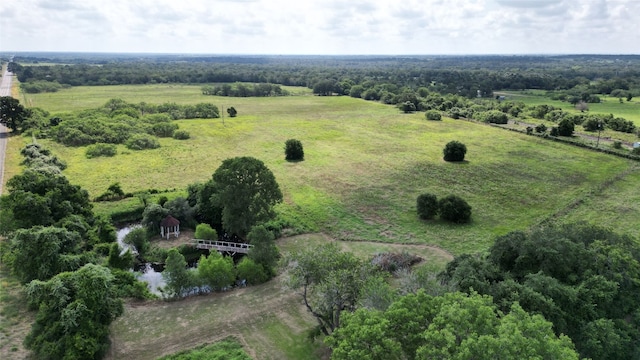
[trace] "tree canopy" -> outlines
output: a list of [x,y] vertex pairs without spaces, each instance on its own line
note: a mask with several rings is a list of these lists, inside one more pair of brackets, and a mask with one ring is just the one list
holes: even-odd
[[568,224],[547,226],[527,232],[513,232],[498,238],[487,255],[462,255],[455,258],[440,276],[445,283],[456,284],[461,291],[469,292],[474,291],[492,296],[499,309],[506,313],[516,301],[528,312],[542,315],[552,323],[556,333],[570,336],[581,356],[596,359],[637,359],[640,353],[640,296],[640,245],[637,239],[592,225],[582,224]]
[[[87,191],[69,183],[66,177],[61,175],[48,173],[39,169],[27,168],[20,174],[14,176],[7,183],[9,194],[1,197],[2,211],[10,211],[14,228],[27,228],[38,225],[48,226],[60,223],[65,218],[72,215],[80,215],[90,223],[93,217],[92,208]],[[4,224],[5,228],[10,224]]]
[[38,358],[55,359],[101,359],[110,345],[108,337],[110,323],[123,312],[122,300],[118,298],[113,276],[107,268],[92,264],[88,264],[74,272],[62,272],[46,282],[35,280],[27,286],[27,297],[31,306],[39,308],[35,323],[25,340],[25,346],[36,354]]
[[249,232],[252,226],[272,219],[275,215],[273,206],[282,201],[283,196],[272,172],[266,167],[262,161],[252,157],[237,157],[225,160],[222,164],[213,174],[213,179],[216,189],[212,202],[219,205],[222,209],[222,224],[224,229],[230,233],[243,237]]
[[338,360],[375,359],[483,359],[579,359],[568,336],[557,336],[553,333],[552,324],[539,315],[530,315],[517,304],[513,305],[509,313],[504,314],[496,308],[490,297],[476,294],[449,293],[435,298],[420,291],[416,294],[409,294],[397,300],[385,311],[360,309],[353,313],[344,315],[342,326],[325,340],[333,350],[332,359]]
[[317,319],[320,331],[328,335],[340,326],[342,312],[350,312],[356,309],[363,288],[367,281],[373,274],[373,269],[350,253],[340,251],[335,243],[308,248],[304,251],[293,254],[289,260],[289,286],[294,289],[299,290],[305,305],[310,313]]
[[23,122],[30,116],[30,111],[22,106],[18,100],[10,96],[2,96],[0,99],[0,123],[13,130],[13,131],[17,131],[21,127]]

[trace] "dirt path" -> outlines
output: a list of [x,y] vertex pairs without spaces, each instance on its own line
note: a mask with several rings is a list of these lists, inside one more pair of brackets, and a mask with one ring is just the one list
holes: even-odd
[[[304,337],[305,332],[316,324],[315,320],[306,310],[298,294],[285,288],[282,277],[277,277],[265,284],[221,293],[193,297],[180,301],[170,302],[158,301],[126,304],[125,312],[111,327],[112,345],[106,359],[134,358],[139,359],[150,359],[222,340],[230,336],[236,338],[243,346],[246,352],[254,359],[287,359],[284,347],[297,345]],[[428,259],[444,262],[454,259],[451,253],[436,246],[417,244],[396,244],[364,241],[360,242],[336,241],[344,250],[368,256],[380,251],[390,251],[415,253]],[[276,242],[283,252],[335,240],[325,234],[305,234],[280,239]],[[320,359],[327,356],[319,354]]]

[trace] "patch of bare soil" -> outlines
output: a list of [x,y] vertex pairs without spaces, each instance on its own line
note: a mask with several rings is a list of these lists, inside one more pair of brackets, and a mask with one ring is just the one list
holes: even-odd
[[168,239],[165,237],[156,236],[151,239],[151,244],[159,247],[167,249],[179,246],[185,244],[189,244],[194,237],[194,231],[189,229],[181,230],[179,235],[177,238],[171,234]]

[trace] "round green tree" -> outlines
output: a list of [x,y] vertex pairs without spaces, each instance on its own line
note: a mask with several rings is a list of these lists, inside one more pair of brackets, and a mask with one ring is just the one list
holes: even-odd
[[215,191],[211,197],[213,205],[222,209],[222,226],[228,233],[244,237],[254,225],[268,221],[276,217],[273,207],[284,198],[273,174],[262,161],[251,157],[237,157],[225,160],[213,175],[213,181],[215,185]]
[[304,160],[304,152],[302,142],[296,139],[290,139],[285,142],[285,159],[288,161],[299,161]]
[[432,219],[437,215],[438,211],[438,203],[436,195],[427,193],[418,196],[417,201],[417,213],[421,219]]
[[460,162],[464,160],[467,150],[466,146],[462,143],[458,141],[452,141],[446,144],[443,150],[444,160],[451,162]]
[[471,216],[471,212],[472,208],[466,201],[458,196],[454,195],[449,195],[439,200],[438,205],[440,216],[442,219],[456,223],[464,223],[469,222]]
[[567,119],[563,119],[558,125],[558,135],[561,136],[572,136],[574,131],[574,124],[571,120]]

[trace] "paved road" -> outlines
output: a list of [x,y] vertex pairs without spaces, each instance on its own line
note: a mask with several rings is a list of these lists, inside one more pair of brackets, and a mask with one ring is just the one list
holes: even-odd
[[[4,166],[6,150],[8,134],[8,129],[4,126],[0,124],[0,194],[2,194],[4,181]],[[1,79],[0,88],[0,96],[11,96],[11,86],[13,74],[5,70],[5,71]]]

